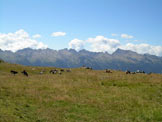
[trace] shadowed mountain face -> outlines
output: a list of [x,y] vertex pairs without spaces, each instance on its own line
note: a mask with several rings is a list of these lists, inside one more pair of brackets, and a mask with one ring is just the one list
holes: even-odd
[[118,49],[111,55],[106,52],[107,53],[99,52],[91,52],[86,50],[82,50],[78,52],[72,49],[69,50],[67,49],[58,50],[58,51],[50,49],[36,50],[28,48],[25,49],[21,50],[20,50],[14,53],[9,51],[4,51],[0,50],[0,59],[1,59],[8,62],[26,65],[39,66],[52,66],[56,67],[69,68],[80,67],[84,65],[91,67],[95,69],[105,69],[110,68],[108,69],[125,70],[123,71],[128,70],[134,71],[139,70],[144,70],[145,72],[149,72],[162,73],[162,57],[158,57],[153,55],[146,54],[142,55],[132,51]]

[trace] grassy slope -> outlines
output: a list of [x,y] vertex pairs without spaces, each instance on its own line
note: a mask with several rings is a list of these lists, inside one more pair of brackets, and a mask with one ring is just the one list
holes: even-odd
[[[48,73],[51,68],[34,67],[36,70],[32,70],[33,67],[28,67],[17,65],[4,63],[0,63],[0,122],[26,121],[33,122],[38,121],[47,122],[45,121],[54,122],[73,122],[77,121],[102,122],[112,121],[116,122],[137,121],[141,122],[144,121],[162,121],[162,75],[156,74],[149,75],[141,74],[131,75],[127,75],[123,72],[115,71],[111,74],[107,74],[102,71],[92,71],[84,69],[72,69],[72,73],[64,73],[61,75],[53,75]],[[19,71],[26,69],[29,73],[30,77],[26,77],[21,74],[14,76],[9,73],[11,69]],[[45,69],[47,73],[42,75],[38,74],[41,69]]]

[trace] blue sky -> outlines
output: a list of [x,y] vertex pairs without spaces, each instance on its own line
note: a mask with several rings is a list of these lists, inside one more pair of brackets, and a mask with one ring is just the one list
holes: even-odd
[[[42,37],[38,38],[34,38],[37,42],[41,42],[50,48],[57,49],[68,48],[70,42],[71,46],[70,47],[78,50],[84,48],[94,51],[107,51],[111,53],[118,47],[125,49],[131,49],[140,53],[148,53],[162,56],[162,4],[162,0],[0,0],[0,31],[1,35],[12,33],[22,30],[29,35],[31,40],[33,35],[38,34]],[[67,33],[63,36],[59,36],[55,37],[50,35],[55,32],[62,32]],[[4,46],[0,48],[7,50],[10,50],[10,47]],[[121,36],[122,34],[127,34],[126,39]],[[3,38],[3,43],[8,40]],[[145,50],[142,50],[143,46],[144,44]],[[103,43],[104,39],[108,42]],[[113,40],[118,40],[120,44],[117,42]],[[112,34],[116,34],[116,36],[112,36]],[[91,42],[88,38],[92,38]],[[113,45],[109,44],[111,43],[116,43]],[[96,47],[100,44],[100,48]],[[10,35],[5,35],[6,38]],[[134,38],[129,38],[130,35]],[[152,49],[156,47],[156,50]],[[132,44],[131,46],[128,44]]]

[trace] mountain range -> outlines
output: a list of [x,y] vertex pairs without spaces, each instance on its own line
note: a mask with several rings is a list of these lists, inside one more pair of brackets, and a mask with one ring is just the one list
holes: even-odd
[[106,52],[92,52],[84,49],[79,51],[77,51],[73,49],[69,49],[55,50],[47,48],[48,49],[37,49],[39,50],[28,48],[24,48],[26,49],[18,50],[17,52],[5,51],[0,50],[0,59],[1,59],[7,62],[25,65],[38,66],[50,66],[64,68],[73,68],[80,67],[84,65],[90,67],[97,70],[107,69],[124,70],[122,71],[129,70],[134,71],[138,70],[142,70],[146,72],[149,72],[162,73],[162,57],[146,54],[139,54],[135,52],[128,50],[117,49],[113,54],[110,54]]

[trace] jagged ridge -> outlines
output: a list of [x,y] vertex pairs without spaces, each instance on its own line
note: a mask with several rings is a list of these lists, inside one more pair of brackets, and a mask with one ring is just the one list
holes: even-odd
[[52,66],[65,68],[69,68],[80,67],[84,65],[92,67],[95,69],[105,69],[107,68],[119,70],[126,70],[128,69],[132,71],[141,70],[148,72],[162,73],[162,57],[158,57],[153,55],[146,54],[142,55],[132,51],[126,50],[118,49],[112,54],[100,52],[91,52],[86,50],[82,50],[78,52],[76,50],[72,49],[66,49],[58,50],[58,51],[47,48],[48,49],[41,49],[37,50],[28,48],[17,51],[17,52],[14,53],[10,51],[4,51],[0,50],[0,58],[5,61],[13,63],[24,64],[22,65],[42,66]]

